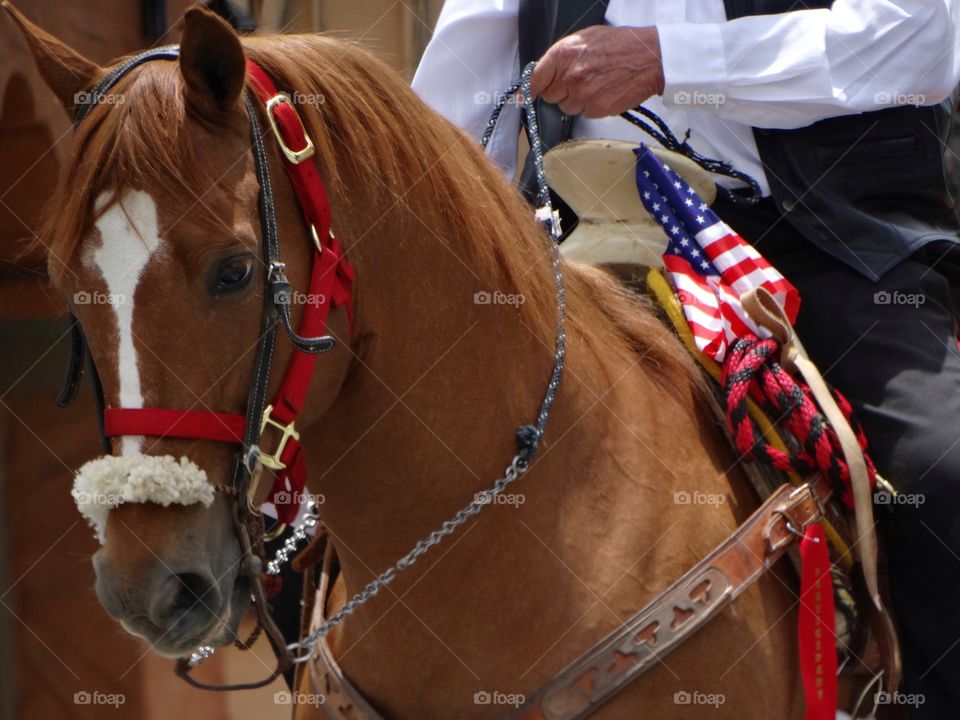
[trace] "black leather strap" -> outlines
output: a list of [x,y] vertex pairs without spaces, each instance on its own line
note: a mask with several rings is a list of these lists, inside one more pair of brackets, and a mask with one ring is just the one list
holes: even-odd
[[83,377],[85,360],[87,352],[86,345],[81,326],[75,315],[70,314],[70,350],[67,373],[56,401],[58,406],[62,408],[70,405],[76,397]]
[[[531,61],[539,59],[556,41],[581,29],[603,23],[609,0],[521,0],[519,12],[519,65],[521,69]],[[536,105],[544,152],[570,138],[575,118],[562,112],[558,105],[550,104],[538,99]],[[521,173],[519,185],[521,191],[531,204],[536,204],[537,186],[533,158],[528,154]],[[558,202],[562,213],[565,206]]]
[[158,59],[164,59],[175,60],[179,58],[179,45],[169,45],[148,50],[130,58],[116,67],[109,73],[94,87],[87,92],[82,93],[83,101],[77,104],[74,111],[74,127],[78,126],[100,102],[103,96],[120,80],[134,68],[146,62]]
[[110,454],[111,450],[110,441],[105,434],[104,421],[104,401],[102,387],[97,369],[89,352],[81,326],[76,316],[70,314],[70,354],[67,374],[56,401],[58,406],[62,408],[69,406],[77,396],[84,373],[85,365],[89,362],[91,370],[90,375],[95,403],[101,446],[104,454]]

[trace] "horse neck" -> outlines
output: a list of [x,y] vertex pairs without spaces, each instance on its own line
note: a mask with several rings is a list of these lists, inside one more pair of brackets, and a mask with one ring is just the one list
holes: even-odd
[[[583,321],[592,294],[610,286],[591,285],[584,270],[567,267],[570,315],[579,319],[568,328],[567,368],[539,455],[531,470],[505,492],[515,495],[514,504],[489,506],[352,616],[334,642],[353,678],[378,677],[378,690],[398,714],[425,702],[416,695],[439,673],[448,673],[461,698],[471,699],[478,673],[461,659],[473,658],[505,683],[496,687],[530,689],[546,679],[557,658],[530,666],[559,636],[571,647],[587,647],[721,540],[736,523],[729,505],[710,514],[676,511],[676,491],[726,492],[729,458],[715,425],[702,412],[692,388],[669,388],[657,378],[658,371],[614,332],[593,333],[604,313],[593,312],[591,324]],[[325,497],[320,511],[339,556],[346,593],[351,596],[499,478],[516,451],[515,427],[534,422],[550,374],[554,338],[536,335],[513,308],[474,304],[474,293],[495,288],[475,277],[456,250],[421,232],[353,246],[359,287],[355,367],[324,419],[303,433],[313,491]],[[649,341],[685,352],[665,329]],[[509,661],[490,665],[506,645],[516,650]],[[452,669],[449,651],[462,661]]]
[[[371,569],[380,572],[502,474],[516,450],[515,427],[534,422],[551,370],[554,338],[536,333],[514,305],[477,304],[475,294],[506,287],[477,277],[454,238],[445,248],[440,232],[433,233],[417,223],[407,224],[409,235],[397,230],[398,224],[389,224],[389,234],[370,233],[348,250],[357,270],[358,289],[353,368],[340,394],[323,418],[304,433],[313,488],[325,497],[321,515],[347,556],[356,554],[358,582],[365,582]],[[351,557],[344,561],[344,575],[351,578]],[[546,313],[556,313],[550,297]]]
[[[537,332],[517,307],[475,303],[475,293],[498,290],[498,283],[481,280],[467,264],[467,254],[450,235],[455,228],[432,232],[421,224],[391,220],[356,243],[344,240],[357,271],[358,301],[354,367],[339,395],[321,420],[303,433],[313,490],[325,497],[321,515],[340,548],[347,583],[357,589],[399,559],[406,551],[498,479],[517,451],[515,428],[535,421],[551,372],[555,336]],[[677,443],[678,428],[685,423],[697,445],[694,400],[687,393],[665,389],[635,351],[611,331],[594,337],[584,322],[572,330],[566,372],[546,436],[547,455],[514,491],[533,489],[553,507],[572,497],[611,510],[636,487],[610,474],[618,460],[597,453],[612,435],[651,447],[663,467],[662,490],[668,494],[676,477],[665,465],[706,460]],[[574,303],[590,304],[589,295],[609,289],[586,282],[580,269],[566,269]],[[516,522],[516,516],[488,510],[487,528]],[[554,297],[539,298],[548,316],[556,312]],[[657,414],[639,413],[641,402],[657,408]],[[655,531],[659,518],[646,523],[643,533]],[[593,313],[591,323],[609,322]],[[704,431],[716,441],[715,427]],[[571,314],[584,316],[574,304]]]

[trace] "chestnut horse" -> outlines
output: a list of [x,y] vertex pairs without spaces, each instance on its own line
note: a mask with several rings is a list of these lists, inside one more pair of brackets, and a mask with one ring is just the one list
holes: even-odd
[[[329,194],[335,229],[356,272],[352,330],[342,307],[327,322],[337,347],[320,358],[298,426],[309,464],[309,489],[325,498],[320,512],[341,561],[339,598],[352,595],[491,483],[515,451],[514,429],[534,418],[551,368],[557,308],[546,236],[524,202],[472,140],[423,104],[395,73],[359,47],[321,36],[238,38],[228,26],[201,10],[187,13],[179,60],[144,63],[112,89],[123,100],[96,108],[78,131],[43,233],[51,276],[63,297],[124,295],[126,302],[73,304],[101,377],[106,405],[244,411],[264,300],[256,174],[242,99],[247,57],[265,69],[278,87],[301,94],[298,110],[316,147],[315,161]],[[345,673],[384,716],[399,718],[500,718],[511,709],[481,700],[531,694],[730,535],[757,503],[706,403],[701,378],[682,346],[644,303],[600,270],[565,263],[568,314],[566,371],[538,459],[511,491],[514,502],[489,506],[334,630],[329,642]],[[223,495],[208,506],[129,503],[108,512],[102,548],[94,556],[99,598],[114,617],[165,655],[182,656],[201,641],[227,645],[249,601],[249,587],[236,570],[241,553]],[[796,647],[796,583],[782,562],[731,606],[596,713],[597,718],[797,718],[803,713]],[[313,249],[275,145],[268,142],[283,257],[294,289],[306,289]],[[105,70],[30,25],[24,26],[43,76],[66,105],[105,74]],[[215,484],[227,481],[233,448],[220,442],[127,437],[112,442],[114,455],[188,458]],[[292,351],[282,334],[276,343],[272,392]],[[713,697],[709,710],[683,701]],[[302,717],[323,709],[299,706]]]

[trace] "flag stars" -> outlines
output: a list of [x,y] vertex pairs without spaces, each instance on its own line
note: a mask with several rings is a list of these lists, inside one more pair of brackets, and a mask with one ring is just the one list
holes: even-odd
[[706,203],[701,203],[698,207],[698,209],[702,212],[706,211],[708,207]]
[[643,194],[644,199],[650,200],[649,199],[651,198],[651,194],[649,191],[645,191]]
[[669,216],[665,214],[661,215],[660,219],[662,223],[666,224],[669,220]]
[[699,214],[696,218],[696,222],[699,224],[705,224],[706,220],[704,216]]
[[680,227],[675,225],[670,228],[670,233],[674,235],[677,235],[680,231]]
[[682,184],[678,181],[674,182],[674,187],[679,190],[680,189],[682,188]]
[[706,261],[702,261],[700,264],[701,268],[705,269],[709,268],[709,263]]
[[694,206],[693,205],[693,201],[689,198],[686,198],[684,202],[685,206],[690,207]]
[[652,207],[655,213],[659,211],[661,206],[660,203],[654,203],[653,202]]
[[685,247],[685,246],[689,245],[689,241],[690,242],[688,238],[685,237],[680,240],[680,245]]

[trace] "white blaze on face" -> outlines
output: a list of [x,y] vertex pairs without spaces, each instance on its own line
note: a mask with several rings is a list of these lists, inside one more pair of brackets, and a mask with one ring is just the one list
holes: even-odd
[[[99,271],[107,287],[107,298],[114,314],[118,330],[117,364],[120,408],[142,408],[144,404],[133,325],[136,291],[145,269],[161,246],[156,203],[150,195],[140,190],[127,190],[95,223],[102,243],[86,255],[85,262],[92,269]],[[143,436],[123,436],[120,456],[106,456],[90,461],[77,471],[72,492],[79,510],[95,529],[100,543],[104,542],[108,512],[123,503],[155,503],[163,506],[200,503],[208,507],[214,502],[214,487],[208,483],[205,471],[186,458],[176,460],[170,456],[147,456],[140,453]],[[108,192],[97,198],[96,207],[98,213],[112,197]]]
[[[144,406],[133,330],[134,302],[136,290],[144,270],[160,243],[157,208],[151,195],[139,190],[125,190],[118,202],[108,209],[95,223],[102,240],[101,245],[92,252],[92,263],[102,274],[116,319],[119,337],[117,356],[120,408],[140,408]],[[139,454],[143,438],[139,436],[126,436],[121,439],[121,456]],[[97,211],[110,199],[110,193],[104,193],[97,199]]]

